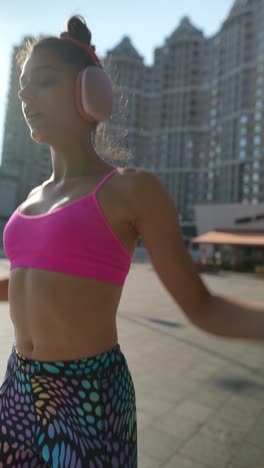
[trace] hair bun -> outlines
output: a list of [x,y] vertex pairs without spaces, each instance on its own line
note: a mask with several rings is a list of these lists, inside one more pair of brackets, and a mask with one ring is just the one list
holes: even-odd
[[83,43],[88,44],[95,52],[95,46],[91,45],[91,41],[92,35],[90,29],[87,27],[85,19],[80,15],[77,15],[70,17],[67,22],[67,32],[60,33],[60,37],[63,38],[71,37],[78,40]]

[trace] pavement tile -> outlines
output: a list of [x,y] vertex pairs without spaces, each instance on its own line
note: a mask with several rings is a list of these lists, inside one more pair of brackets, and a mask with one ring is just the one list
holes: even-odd
[[[258,447],[258,448],[263,449],[264,445],[264,410],[260,411],[256,418],[256,419],[252,425],[249,429],[244,440],[248,443]],[[263,462],[263,466],[264,468],[264,464]]]
[[168,412],[159,418],[155,418],[153,422],[156,428],[164,431],[176,437],[178,441],[185,442],[190,439],[193,435],[199,431],[203,424],[187,417],[187,416],[180,414],[175,413],[177,412]]
[[244,442],[241,446],[237,452],[232,458],[225,468],[264,468],[263,448],[261,449],[250,444]]
[[196,422],[201,423],[207,420],[210,415],[215,414],[215,410],[199,403],[187,399],[183,401],[176,405],[175,409],[172,410],[172,414],[173,414],[177,417],[185,416],[191,420],[195,421]]
[[208,362],[206,363],[197,365],[196,367],[191,370],[187,375],[195,380],[196,380],[204,382],[208,379],[212,378],[217,375],[221,372],[216,366]]
[[208,465],[202,464],[195,462],[192,460],[183,457],[178,455],[173,456],[167,464],[166,462],[164,466],[163,464],[163,468],[213,468]]
[[152,393],[146,393],[144,394],[140,394],[137,398],[137,409],[153,416],[158,416],[163,414],[170,410],[170,411],[174,408],[174,404],[157,398],[153,398],[151,394]]
[[221,408],[217,410],[217,417],[223,419],[227,421],[227,424],[230,424],[236,427],[237,426],[245,428],[249,429],[256,419],[256,414],[247,412],[242,412],[241,409],[231,405],[225,404],[221,407]]
[[[154,398],[159,398],[172,404],[172,406],[176,407],[178,403],[182,402],[194,389],[194,385],[190,382],[182,380],[174,381],[168,375],[166,381],[154,379],[156,380],[149,387],[151,393]],[[146,389],[146,383],[142,382],[142,387]]]
[[213,391],[212,389],[208,389],[206,384],[202,384],[199,389],[195,389],[191,392],[190,392],[188,396],[192,401],[200,403],[210,408],[216,409],[220,407],[224,404],[225,401],[227,401],[228,397],[225,392],[217,391]]
[[216,414],[212,417],[206,420],[206,424],[203,425],[200,430],[200,434],[204,436],[226,444],[232,447],[236,447],[243,442],[248,432],[248,427],[244,425],[240,426],[235,426],[230,424],[227,420],[222,418]]
[[191,459],[198,463],[202,464],[206,463],[209,467],[214,468],[224,468],[227,463],[230,459],[233,454],[232,449],[230,449],[228,445],[212,439],[202,434],[198,433],[192,438],[180,449],[179,454]]
[[138,449],[140,453],[144,456],[144,454],[153,458],[160,464],[167,462],[174,454],[176,454],[177,449],[181,447],[182,442],[175,437],[162,430],[157,429],[154,425],[152,425],[138,431],[139,438],[138,443]]
[[242,396],[235,395],[231,397],[226,401],[226,406],[230,405],[231,406],[238,408],[244,415],[248,413],[251,415],[255,415],[254,414],[258,417],[262,411],[263,414],[264,410],[264,399],[262,406],[259,401],[254,399],[254,398],[241,395]]
[[[156,459],[145,454],[141,454],[139,451],[138,458],[138,467],[141,468],[162,468],[164,467],[164,463],[162,462],[160,462]],[[174,468],[179,468],[175,466]]]
[[263,407],[263,401],[264,391],[264,387],[260,385],[255,385],[245,391],[245,397],[248,398],[246,397],[252,398],[258,401],[261,408]]

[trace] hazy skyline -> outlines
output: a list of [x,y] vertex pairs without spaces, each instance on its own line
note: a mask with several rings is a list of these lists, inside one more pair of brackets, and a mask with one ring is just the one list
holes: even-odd
[[96,52],[103,57],[122,40],[124,36],[129,36],[134,47],[143,58],[146,66],[152,65],[154,61],[154,48],[163,46],[168,38],[178,26],[183,16],[188,16],[194,25],[203,31],[206,37],[215,35],[219,31],[235,0],[222,0],[218,2],[203,0],[202,7],[199,0],[187,0],[183,2],[167,0],[151,2],[147,0],[143,2],[136,0],[132,3],[119,0],[114,0],[110,3],[102,0],[99,9],[98,4],[87,5],[87,1],[83,0],[76,2],[72,0],[65,0],[60,6],[56,3],[48,0],[43,3],[27,0],[23,2],[14,0],[1,6],[0,31],[0,59],[1,75],[0,98],[0,164],[2,156],[3,135],[11,64],[11,60],[13,47],[19,45],[25,36],[37,36],[41,34],[58,35],[64,29],[68,17],[74,14],[79,14],[83,15],[92,33],[92,43],[96,45]]

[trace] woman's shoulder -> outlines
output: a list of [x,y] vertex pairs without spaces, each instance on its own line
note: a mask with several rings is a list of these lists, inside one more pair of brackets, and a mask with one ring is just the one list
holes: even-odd
[[134,168],[119,168],[118,171],[122,176],[118,179],[121,180],[121,185],[126,189],[127,193],[135,199],[134,197],[140,196],[142,194],[142,190],[146,193],[152,191],[155,185],[163,185],[161,181],[158,176],[154,173],[148,170],[143,167],[136,167]]
[[126,167],[124,168],[117,168],[120,176],[116,178],[117,182],[117,185],[120,189],[123,196],[125,196],[128,201],[133,201],[134,204],[136,201],[140,202],[142,191],[142,187],[148,190],[147,185],[148,187],[148,180],[151,179],[156,178],[155,174],[154,174],[142,167]]
[[121,191],[126,195],[128,200],[130,200],[133,205],[138,204],[142,201],[142,196],[153,196],[156,191],[157,186],[163,185],[162,183],[156,174],[148,170],[143,167],[138,167],[130,168],[117,168],[120,175],[117,179],[119,180]]

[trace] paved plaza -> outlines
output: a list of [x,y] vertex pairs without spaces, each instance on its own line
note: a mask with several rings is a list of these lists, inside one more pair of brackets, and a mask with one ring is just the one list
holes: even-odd
[[[136,391],[137,409],[139,468],[264,468],[264,343],[215,337],[204,332],[193,326],[182,312],[160,281],[151,264],[133,262],[123,292],[119,308],[117,321],[121,348],[126,357],[133,378]],[[218,275],[203,274],[202,277],[212,292],[247,300],[262,301],[264,306],[264,279],[253,275],[222,272]],[[9,317],[9,303],[0,303],[0,383],[3,379],[7,359],[10,353],[13,339],[12,323]],[[0,259],[0,276],[8,271],[8,264],[6,260]]]

